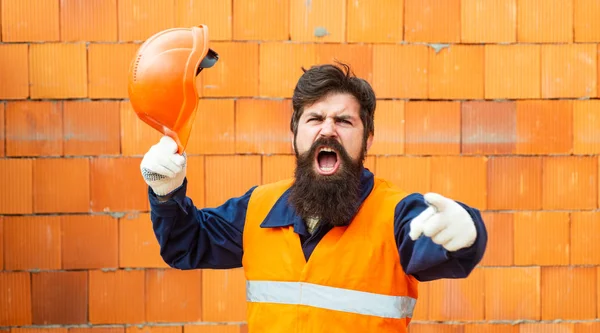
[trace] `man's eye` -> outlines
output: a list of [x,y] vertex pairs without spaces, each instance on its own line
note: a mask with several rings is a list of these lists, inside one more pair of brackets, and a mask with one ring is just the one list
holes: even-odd
[[347,124],[352,125],[352,123],[350,121],[346,120],[340,120],[340,122]]

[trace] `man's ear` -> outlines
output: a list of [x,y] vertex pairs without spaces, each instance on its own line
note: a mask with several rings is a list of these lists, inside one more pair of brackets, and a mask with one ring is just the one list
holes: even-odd
[[370,134],[367,140],[366,148],[367,152],[370,148],[373,142],[374,136],[373,134]]
[[296,153],[294,145],[294,135],[292,131],[289,135],[290,139],[290,143],[292,148],[292,153]]

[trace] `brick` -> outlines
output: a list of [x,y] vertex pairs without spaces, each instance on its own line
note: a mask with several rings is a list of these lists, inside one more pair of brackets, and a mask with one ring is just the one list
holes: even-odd
[[500,1],[496,0],[463,0],[461,3],[461,43],[512,43],[516,42],[517,15],[517,0]]
[[120,155],[120,103],[117,101],[63,101],[63,136],[64,140],[63,147],[65,156],[77,156]]
[[140,170],[140,166],[141,158],[95,158],[91,160],[90,169],[91,209],[95,212],[110,212],[129,211],[133,210],[144,211],[148,210],[148,199],[147,194],[148,188],[141,175]]
[[411,101],[406,103],[404,116],[405,120],[405,153],[413,155],[456,155],[460,153],[461,139],[461,106],[459,102],[441,101]]
[[404,0],[391,2],[383,0],[377,0],[375,1],[347,1],[347,21],[346,25],[347,41],[350,43],[398,43],[403,41]]
[[600,153],[600,100],[578,100],[573,102],[573,154],[596,154]]
[[128,271],[120,270],[112,272],[105,272],[98,270],[93,270],[89,272],[89,308],[88,321],[92,324],[128,324],[141,323],[145,321],[145,274],[143,270],[136,270]]
[[32,325],[31,300],[31,280],[30,273],[26,272],[10,272],[2,271],[0,274],[0,325],[5,326]]
[[428,320],[429,316],[428,311],[429,313],[429,301],[430,297],[429,296],[430,284],[426,283],[420,283],[418,286],[418,298],[413,312],[412,321],[424,321]]
[[481,266],[512,266],[514,263],[514,219],[512,213],[500,212],[482,212],[481,215],[486,227],[488,236],[488,241],[485,253],[480,263]]
[[188,325],[184,325],[184,333],[243,333],[243,332],[240,326],[231,324],[202,325],[186,324]]
[[453,45],[436,52],[430,49],[429,64],[429,73],[428,90],[430,99],[480,99],[484,98],[484,46],[474,45]]
[[290,120],[292,116],[292,104],[290,99],[280,100],[252,99],[238,99],[235,104],[235,152],[239,154],[253,153],[264,154],[290,154],[293,152],[292,145],[292,134],[289,127]]
[[237,268],[226,270],[204,270],[202,277],[202,317],[204,321],[213,322],[242,321],[246,321],[246,288],[243,268]]
[[541,296],[542,320],[552,320],[556,319],[571,320],[595,319],[597,307],[596,300],[596,267],[541,267]]
[[259,52],[260,65],[259,68],[259,95],[263,97],[272,97],[291,98],[298,79],[303,73],[302,68],[307,69],[314,65],[316,61],[315,44],[309,44],[281,43],[271,42],[260,43]]
[[196,322],[202,320],[202,309],[201,305],[202,301],[202,274],[200,270],[192,270],[184,271],[171,269],[161,270],[151,269],[153,270],[146,270],[146,321],[151,322]]
[[518,0],[517,21],[517,41],[523,43],[567,43],[573,41],[573,1],[555,0]]
[[193,204],[194,204],[199,208],[205,206],[205,156],[188,156],[187,159],[187,163],[186,175],[188,183],[187,186],[187,197],[191,199]]
[[118,220],[108,215],[67,215],[62,217],[62,269],[87,269],[114,268],[118,267],[118,240],[119,236],[118,225]]
[[140,46],[139,44],[126,43],[112,44],[92,44],[88,45],[88,87],[89,97],[93,99],[110,98],[129,98],[127,87],[129,69],[131,62]]
[[4,226],[3,216],[0,216],[0,271],[4,270],[4,231],[3,224]]
[[118,24],[118,41],[144,41],[156,33],[174,27],[175,21],[175,7],[173,1],[156,1],[134,0],[120,0],[117,2]]
[[261,156],[249,156],[236,155],[232,156],[205,156],[205,171],[206,175],[212,175],[205,179],[206,193],[206,207],[215,207],[222,204],[229,198],[243,195],[247,191],[252,187],[261,183]]
[[519,325],[508,324],[484,323],[482,324],[465,324],[463,333],[519,333]]
[[542,157],[507,156],[505,157],[497,157],[488,159],[488,182],[487,186],[488,194],[488,204],[487,208],[493,210],[538,210],[542,208],[542,186],[543,182],[542,167]]
[[149,213],[129,214],[119,219],[119,267],[124,268],[142,268],[146,267],[167,268],[168,266],[160,256],[160,247],[152,228],[150,227],[151,221]]
[[443,279],[430,282],[429,291],[429,321],[471,321],[484,319],[484,308],[485,298],[484,290],[485,283],[484,279],[485,275],[483,270],[479,269],[475,269],[466,279]]
[[573,323],[574,330],[573,333],[591,333],[598,332],[600,329],[600,322],[595,321],[597,322],[579,322]]
[[60,13],[61,41],[74,41],[103,42],[116,41],[118,36],[117,7],[117,0],[88,0],[84,2],[77,0],[64,0],[60,2]]
[[431,191],[431,159],[428,157],[402,156],[377,156],[376,163],[375,174],[379,177],[384,178],[397,186],[406,192],[411,193],[413,192],[424,193]]
[[516,148],[516,104],[512,102],[476,101],[461,103],[461,152],[464,154],[473,154],[478,155],[482,154],[489,155],[510,154],[515,152]]
[[571,213],[570,238],[570,263],[573,265],[600,265],[600,214],[597,212],[586,212],[581,211]]
[[405,101],[396,101],[382,100],[377,102],[377,108],[374,121],[375,133],[373,143],[368,152],[369,155],[399,155],[404,153],[405,135]]
[[574,156],[552,157],[549,156],[544,158],[543,167],[543,188],[542,197],[543,209],[548,210],[577,209],[594,209],[598,207],[598,161],[596,157],[580,156]]
[[541,50],[541,94],[543,98],[569,98],[596,97],[598,88],[597,79],[597,48],[596,44],[566,44],[564,45],[542,45]]
[[129,326],[125,328],[125,333],[183,333],[183,326]]
[[0,184],[6,189],[15,189],[10,191],[0,191],[0,214],[31,214],[33,211],[33,184],[32,159],[0,159]]
[[121,138],[121,146],[120,150],[123,156],[143,156],[151,147],[153,145],[158,143],[164,134],[141,120],[134,111],[130,101],[120,101],[120,126],[121,130],[120,134]]
[[597,19],[600,15],[600,3],[594,0],[573,0],[573,9],[574,13],[573,20],[574,25],[573,30],[573,38],[575,43],[588,42],[600,42],[600,23]]
[[519,325],[520,333],[536,333],[540,332],[549,333],[573,333],[573,323],[523,323]]
[[449,156],[447,157],[432,157],[431,162],[431,191],[435,192],[479,209],[486,210],[486,180],[487,182],[486,158],[457,156]]
[[204,24],[208,27],[209,37],[211,41],[232,40],[232,1],[201,1],[175,0],[175,22],[178,27],[186,27],[196,26],[200,24]]
[[329,63],[333,64],[337,61],[343,62],[350,66],[351,69],[357,77],[361,78],[372,84],[373,82],[373,46],[370,44],[355,44],[319,43],[315,45],[315,62],[319,64]]
[[0,103],[0,157],[5,157],[5,107],[5,103]]
[[65,327],[57,327],[49,328],[39,327],[23,328],[19,328],[13,327],[12,329],[11,327],[11,332],[18,333],[68,333],[68,329]]
[[410,333],[434,333],[432,332],[439,333],[463,333],[463,326],[460,324],[438,323],[410,323]]
[[3,78],[0,82],[0,99],[8,100],[17,99],[26,99],[29,95],[29,69],[28,56],[29,48],[28,44],[0,44],[0,71],[2,74]]
[[70,328],[68,333],[125,333],[125,328],[123,327],[111,327],[94,326],[90,327],[80,327]]
[[307,2],[303,0],[290,0],[290,37],[292,41],[313,42],[345,42],[346,0],[315,1]]
[[376,92],[378,98],[405,98],[424,99],[428,96],[429,64],[429,50],[427,46],[414,44],[396,45],[383,45],[375,44],[373,48],[373,88]]
[[59,18],[59,1],[21,0],[1,0],[2,41],[7,42],[41,42],[58,41],[60,37]]
[[[33,201],[34,205],[33,210],[37,213],[65,213],[88,212],[90,204],[89,171],[89,160],[84,158],[71,158],[67,159],[61,158],[41,158],[33,160]],[[64,200],[67,196],[70,200]]]
[[235,151],[235,104],[233,99],[215,99],[201,98],[197,107],[195,117],[194,124],[192,128],[186,150],[188,154],[204,154],[208,155],[215,154],[233,154]]
[[31,44],[29,48],[30,96],[33,99],[53,99],[84,98],[88,96],[87,82],[88,84],[87,68],[86,43],[45,43],[43,44]]
[[249,1],[235,0],[233,4],[233,40],[240,40],[274,41],[283,40],[288,40],[290,35],[290,0],[270,0],[266,1],[253,0]]
[[201,94],[205,97],[249,97],[258,95],[259,81],[259,47],[258,43],[227,42],[215,42],[210,45],[219,55],[219,61],[211,68],[205,70],[200,74],[202,82],[201,87]]
[[4,240],[5,270],[55,270],[61,268],[61,224],[59,216],[6,216],[4,219]]
[[410,42],[447,43],[456,43],[460,42],[461,36],[461,9],[460,0],[405,0],[405,28],[404,37],[405,41]]
[[569,265],[569,214],[564,212],[555,212],[539,211],[537,212],[517,212],[514,216],[514,263],[519,266],[536,265],[542,266],[559,265]]
[[75,324],[87,324],[87,272],[83,271],[73,271],[71,272],[49,272],[33,273],[31,277],[32,282],[31,286],[32,298],[32,316],[34,325]]
[[[539,320],[541,316],[540,267],[510,267],[508,268],[485,268],[485,316],[486,320]],[[511,288],[506,288],[509,284]]]
[[517,154],[566,154],[571,153],[573,144],[573,106],[572,101],[566,100],[527,100],[527,101],[516,101],[517,123]]
[[23,101],[7,102],[5,107],[6,145],[6,156],[59,156],[63,154],[62,121],[62,104],[57,102]]
[[266,184],[294,177],[294,173],[296,165],[296,159],[295,155],[266,155],[262,157],[262,184]]
[[514,44],[512,45],[487,45],[484,47],[485,51],[485,99],[535,99],[541,97],[541,45],[530,45]]

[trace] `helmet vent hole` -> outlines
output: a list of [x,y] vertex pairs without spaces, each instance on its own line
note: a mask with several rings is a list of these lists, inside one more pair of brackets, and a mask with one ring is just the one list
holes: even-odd
[[136,81],[137,81],[137,72],[140,60],[141,60],[142,54],[138,55],[135,61],[133,71],[133,80]]

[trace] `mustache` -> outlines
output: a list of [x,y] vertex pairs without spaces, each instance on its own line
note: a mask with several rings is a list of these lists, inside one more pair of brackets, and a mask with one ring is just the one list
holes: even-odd
[[318,149],[322,147],[332,148],[338,155],[349,156],[346,150],[339,141],[331,137],[321,137],[312,144],[310,150],[309,148],[308,155],[314,156]]

